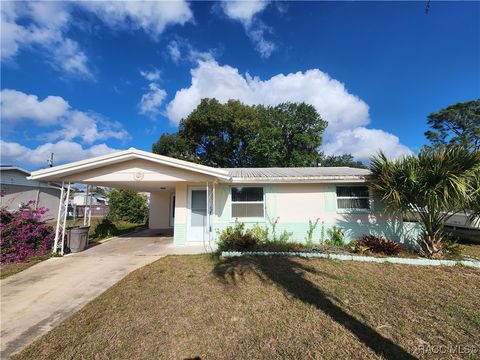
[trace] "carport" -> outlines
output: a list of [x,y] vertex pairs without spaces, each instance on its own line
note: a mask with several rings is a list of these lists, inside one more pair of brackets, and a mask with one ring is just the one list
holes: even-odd
[[[215,214],[215,185],[220,181],[229,181],[230,177],[227,171],[130,148],[130,149],[32,172],[30,179],[49,182],[61,182],[63,186],[58,211],[53,252],[64,252],[68,203],[70,194],[71,184],[76,183],[86,184],[87,190],[94,186],[102,186],[150,193],[149,229],[161,229],[172,228],[174,233],[174,243],[180,244],[191,243],[203,243],[206,249],[211,248],[213,214]],[[90,224],[90,204],[87,204],[87,210],[84,217],[84,224]]]

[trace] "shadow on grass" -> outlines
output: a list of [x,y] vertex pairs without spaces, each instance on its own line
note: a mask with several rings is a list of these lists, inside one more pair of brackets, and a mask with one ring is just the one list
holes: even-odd
[[387,359],[417,359],[401,347],[383,336],[367,325],[361,322],[330,300],[333,297],[325,293],[313,283],[303,277],[303,273],[307,272],[332,278],[332,275],[325,273],[295,261],[288,257],[269,257],[265,258],[255,257],[242,257],[240,258],[231,258],[218,262],[213,271],[216,277],[224,283],[233,285],[242,280],[246,271],[255,273],[261,281],[270,281],[278,285],[294,297],[321,310],[333,320],[349,331],[363,343],[377,354]]

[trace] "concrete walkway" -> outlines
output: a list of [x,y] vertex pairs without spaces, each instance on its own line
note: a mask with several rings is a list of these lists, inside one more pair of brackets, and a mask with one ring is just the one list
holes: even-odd
[[52,258],[5,279],[0,281],[1,291],[1,341],[0,358],[5,359],[51,329],[57,324],[81,308],[88,302],[102,293],[132,271],[167,255],[200,253],[204,251],[202,246],[189,246],[177,247],[173,246],[171,237],[163,237],[150,229],[124,237],[114,238],[80,253],[68,255],[60,258]]

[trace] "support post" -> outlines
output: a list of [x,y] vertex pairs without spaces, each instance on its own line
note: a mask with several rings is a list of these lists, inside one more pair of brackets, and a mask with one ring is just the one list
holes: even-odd
[[89,185],[87,185],[86,188],[86,192],[84,204],[84,221],[83,225],[86,226],[87,224],[87,207],[89,196]]
[[60,226],[60,222],[62,218],[62,214],[61,209],[62,211],[62,205],[64,197],[64,183],[62,180],[61,192],[59,202],[58,210],[56,227],[55,234],[53,250],[52,252],[54,253],[58,252],[57,251],[59,236]]
[[70,191],[71,185],[69,181],[67,188],[66,196],[64,205],[64,209],[62,230],[61,255],[64,255],[64,243],[65,239],[66,223],[68,212],[68,206]]
[[91,194],[91,187],[90,190],[90,195],[88,199],[88,226],[92,225],[91,224],[91,207],[93,199],[93,196]]

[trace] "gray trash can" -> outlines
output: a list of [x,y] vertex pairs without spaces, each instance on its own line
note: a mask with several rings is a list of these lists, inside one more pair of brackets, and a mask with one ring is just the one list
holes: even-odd
[[81,226],[75,227],[70,229],[68,239],[69,237],[69,248],[72,253],[80,252],[86,249],[88,242],[88,235],[90,226]]

